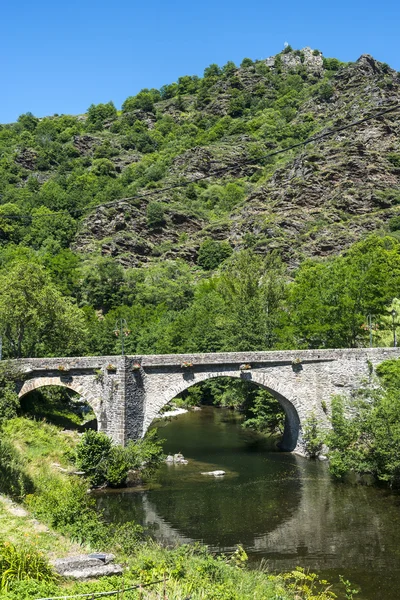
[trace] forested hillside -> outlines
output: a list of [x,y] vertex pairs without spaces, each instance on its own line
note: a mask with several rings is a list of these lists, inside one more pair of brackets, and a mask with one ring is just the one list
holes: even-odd
[[269,156],[318,134],[327,132],[400,103],[400,75],[366,54],[354,63],[345,64],[311,49],[293,50],[289,47],[270,59],[206,67],[203,77],[183,76],[177,82],[128,97],[119,112],[112,103],[91,105],[85,115],[38,118],[29,113],[20,116],[16,124],[0,125],[0,324],[5,356],[120,353],[120,338],[115,336],[116,319],[126,319],[126,352],[133,353],[353,346],[368,343],[367,318],[373,323],[375,344],[391,344],[393,298],[400,297],[400,111],[392,112],[313,143]]

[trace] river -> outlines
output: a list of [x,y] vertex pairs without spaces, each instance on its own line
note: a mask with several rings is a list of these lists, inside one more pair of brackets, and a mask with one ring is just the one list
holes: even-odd
[[[155,538],[167,543],[199,541],[206,544],[214,551],[232,551],[239,542],[245,547],[252,565],[264,559],[271,570],[284,571],[301,566],[317,572],[331,581],[338,581],[339,573],[360,589],[358,600],[397,600],[400,596],[400,497],[382,489],[334,482],[329,475],[326,463],[310,461],[292,454],[277,451],[273,440],[268,440],[242,428],[240,415],[230,410],[205,407],[201,411],[189,412],[159,426],[160,436],[165,440],[165,453],[182,452],[189,461],[187,465],[163,465],[152,483],[140,491],[130,489],[106,492],[98,496],[98,505],[109,519],[119,521],[134,520],[146,526]],[[216,469],[227,471],[223,478],[205,476],[200,473]]]

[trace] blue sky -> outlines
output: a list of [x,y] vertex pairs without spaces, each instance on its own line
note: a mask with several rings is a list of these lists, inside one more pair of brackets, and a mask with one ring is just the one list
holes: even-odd
[[9,0],[3,3],[1,14],[3,22],[0,44],[1,89],[0,100],[0,124],[15,121],[20,114],[30,111],[39,117],[56,113],[78,114],[86,111],[90,104],[113,100],[118,108],[125,98],[136,93],[143,87],[157,87],[176,80],[179,76],[194,74],[201,75],[205,67],[214,62],[223,65],[229,60],[239,63],[245,57],[256,59],[265,58],[282,50],[286,41],[295,49],[307,46],[321,50],[325,56],[334,56],[344,61],[355,60],[363,53],[368,53],[400,71],[400,48],[399,44],[400,2],[392,0],[379,4],[366,0],[328,2],[309,0],[294,1],[290,0],[269,2],[258,0],[244,2],[220,0],[154,2],[87,0],[71,0],[67,3],[44,0]]

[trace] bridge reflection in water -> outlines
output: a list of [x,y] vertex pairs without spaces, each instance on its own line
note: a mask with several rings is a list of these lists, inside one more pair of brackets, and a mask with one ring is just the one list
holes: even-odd
[[[163,466],[154,488],[141,492],[120,492],[99,496],[99,503],[110,519],[123,520],[134,519],[146,525],[156,539],[169,544],[202,541],[214,551],[232,551],[237,543],[243,543],[252,563],[265,559],[270,570],[285,571],[301,566],[323,573],[329,579],[337,579],[339,573],[363,586],[363,594],[357,597],[375,600],[384,589],[386,600],[397,600],[400,583],[398,568],[400,553],[400,513],[397,498],[378,489],[332,482],[325,463],[308,461],[292,454],[274,452],[272,448],[263,448],[258,445],[259,441],[236,424],[232,413],[206,407],[199,413],[184,414],[161,430],[161,436],[167,438],[166,451],[182,451],[190,460],[187,466]],[[228,474],[221,480],[213,480],[200,475],[201,471],[222,467]],[[370,592],[364,589],[367,581]]]

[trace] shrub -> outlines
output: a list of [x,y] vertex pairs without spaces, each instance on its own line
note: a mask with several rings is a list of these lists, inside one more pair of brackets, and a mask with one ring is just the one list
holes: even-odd
[[14,382],[17,375],[12,369],[11,370],[6,362],[5,364],[0,366],[0,423],[5,420],[8,420],[17,416],[17,411],[19,407],[19,399],[15,389],[15,384]]
[[125,449],[120,446],[113,446],[110,450],[106,463],[104,471],[104,478],[110,487],[121,487],[125,482],[130,467],[129,458]]
[[306,451],[310,458],[315,458],[320,454],[325,438],[323,431],[321,429],[320,423],[318,419],[315,414],[311,414],[309,418],[306,420],[303,431],[303,440],[305,444]]
[[154,228],[162,226],[165,222],[164,211],[163,205],[158,202],[150,202],[147,207],[147,212],[146,210],[147,218],[147,224],[149,228]]
[[96,432],[92,430],[88,430],[83,436],[76,450],[76,461],[77,467],[83,470],[89,477],[92,484],[97,485],[104,483],[105,478],[105,474],[111,451],[112,445],[111,439],[101,432]]
[[103,546],[108,539],[106,527],[95,508],[95,499],[87,494],[87,482],[73,478],[57,478],[51,474],[40,477],[36,481],[36,493],[26,497],[27,505],[37,518],[62,533],[70,536],[73,540],[98,547]]
[[156,432],[151,432],[144,438],[136,442],[130,441],[125,448],[118,446],[113,446],[111,441],[104,433],[89,430],[84,435],[77,448],[76,455],[77,466],[85,471],[93,485],[101,485],[106,483],[112,487],[120,487],[124,485],[130,469],[144,469],[148,471],[154,469],[160,462],[162,455],[161,443],[157,438]]
[[326,102],[327,102],[333,97],[334,93],[334,88],[328,83],[322,83],[319,89],[318,93],[318,97],[322,100]]
[[104,104],[91,105],[88,110],[87,113],[88,118],[87,119],[88,124],[95,130],[102,129],[103,125],[105,121],[115,119],[117,115],[117,112],[113,102],[109,102]]
[[227,258],[233,253],[232,249],[229,243],[225,241],[220,242],[212,239],[206,239],[201,245],[199,251],[197,263],[205,270],[211,270],[216,268]]
[[338,59],[334,58],[323,58],[323,65],[326,70],[335,71],[336,71],[341,67],[343,63],[341,63]]
[[150,92],[142,91],[135,96],[127,98],[122,105],[122,111],[127,112],[135,110],[140,109],[147,112],[154,112],[154,101],[153,96]]

